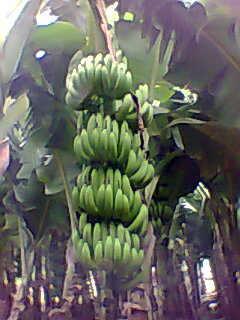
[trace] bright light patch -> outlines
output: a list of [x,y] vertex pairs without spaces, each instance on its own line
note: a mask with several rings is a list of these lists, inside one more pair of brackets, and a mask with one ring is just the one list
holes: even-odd
[[46,51],[42,50],[40,50],[35,53],[35,58],[38,60],[40,60],[44,58],[46,54]]
[[37,24],[38,25],[45,26],[43,25],[48,25],[55,22],[58,18],[59,17],[51,14],[52,13],[51,9],[47,9],[40,13],[36,16]]

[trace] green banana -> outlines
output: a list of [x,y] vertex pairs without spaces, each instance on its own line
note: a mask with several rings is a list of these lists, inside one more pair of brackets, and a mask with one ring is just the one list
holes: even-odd
[[104,249],[104,258],[111,261],[113,260],[113,241],[111,236],[108,236],[105,242]]
[[89,156],[85,153],[83,149],[82,142],[80,135],[78,135],[74,138],[73,149],[76,155],[78,160],[82,163],[89,163],[91,160]]
[[99,189],[98,189],[96,205],[97,205],[98,211],[100,215],[100,216],[104,218],[105,199],[105,184],[101,184],[103,185],[100,185]]
[[124,227],[120,222],[117,227],[116,239],[117,238],[118,238],[121,244],[124,245],[125,241],[125,229]]
[[98,148],[99,144],[100,136],[99,130],[96,128],[94,129],[93,129],[91,137],[92,145],[91,143],[92,149],[93,149],[96,156],[96,160],[99,156],[99,153]]
[[89,142],[87,131],[84,129],[83,129],[80,136],[81,138],[82,144],[85,154],[87,154],[90,159],[95,159],[95,154]]
[[112,221],[109,225],[109,235],[114,239],[116,236],[116,226]]
[[132,208],[131,206],[128,220],[129,222],[133,220],[136,217],[140,210],[142,205],[142,201],[140,191],[138,190],[136,190],[134,194],[134,198]]
[[105,184],[106,179],[105,170],[101,167],[99,168],[98,169],[98,184],[99,186],[103,184]]
[[119,140],[118,145],[118,156],[120,156],[122,149],[124,137],[126,132],[129,132],[129,128],[128,124],[126,120],[124,120],[121,125],[120,132]]
[[88,223],[87,218],[88,218],[88,214],[86,212],[82,212],[79,219],[79,230],[80,236],[82,236],[85,225]]
[[94,81],[94,63],[90,61],[89,61],[87,62],[86,63],[85,68],[86,72],[86,76],[88,83],[92,90],[92,86]]
[[79,196],[79,207],[85,210],[86,210],[86,206],[87,208],[86,204],[85,197],[87,186],[88,185],[84,184],[81,189]]
[[109,158],[111,162],[116,162],[117,158],[117,153],[118,151],[117,146],[117,142],[115,136],[113,132],[112,131],[109,135],[109,139],[108,150]]
[[128,222],[128,219],[130,208],[128,197],[124,194],[122,196],[122,209],[121,216],[120,218],[122,222]]
[[107,184],[111,184],[113,187],[114,181],[114,172],[112,167],[108,167],[106,173],[106,179],[105,183]]
[[133,233],[131,233],[132,247],[133,247],[138,251],[140,248],[140,239],[138,235],[139,234]]
[[132,140],[132,148],[135,152],[135,153],[139,150],[141,143],[140,135],[137,133],[138,134],[134,134]]
[[123,194],[124,194],[128,197],[130,208],[133,204],[134,200],[134,196],[130,183],[129,179],[127,175],[122,175],[122,188]]
[[98,67],[96,66],[98,65],[102,63],[103,63],[103,57],[102,53],[99,53],[95,56],[94,61],[94,68]]
[[100,136],[98,150],[98,154],[101,154],[101,160],[106,161],[108,161],[108,137],[109,137],[107,129],[103,129]]
[[139,188],[143,188],[147,186],[150,183],[154,176],[155,172],[155,170],[152,164],[148,164],[147,169],[147,171],[144,177],[140,182],[139,180],[138,186],[139,184]]
[[113,185],[109,184],[106,186],[105,195],[104,210],[105,216],[107,219],[111,219],[113,212],[113,193],[112,186]]
[[97,266],[101,266],[102,263],[104,258],[103,253],[103,243],[102,241],[98,241],[98,242],[95,247],[94,250],[94,261],[96,262]]
[[131,107],[133,103],[131,94],[126,94],[119,109],[116,114],[116,119],[119,121],[124,121],[126,118],[127,114],[128,114]]
[[113,61],[111,66],[110,73],[110,88],[111,92],[113,90],[118,77],[118,63],[115,61]]
[[79,231],[78,230],[74,230],[71,235],[71,239],[73,244],[76,249],[78,244],[78,243],[80,239]]
[[99,178],[98,172],[96,168],[94,168],[91,173],[91,183],[93,191],[95,202],[97,198],[97,195],[100,183],[99,185],[99,183],[98,176]]
[[108,70],[110,70],[112,63],[113,62],[110,54],[106,54],[103,60],[104,62],[104,64]]
[[83,239],[80,239],[77,245],[76,250],[76,257],[79,262],[81,262],[83,260],[82,257],[82,250],[84,243]]
[[119,169],[116,169],[114,173],[114,177],[113,188],[114,197],[116,197],[116,196],[118,189],[121,189],[122,185],[122,175]]
[[102,114],[98,112],[96,115],[97,129],[98,127],[99,133],[104,129],[104,120]]
[[138,168],[136,168],[136,154],[134,150],[132,148],[129,152],[128,157],[128,159],[126,163],[125,171],[126,175],[130,176],[136,172]]
[[74,187],[72,191],[72,198],[73,202],[74,210],[78,210],[77,209],[79,206],[79,190],[77,186],[74,186]]
[[131,257],[131,249],[128,243],[126,241],[123,246],[122,255],[122,261],[123,265],[128,263],[130,261]]
[[83,240],[89,244],[91,247],[93,242],[92,233],[92,225],[91,223],[87,223],[84,228],[83,231],[83,237],[82,235]]
[[90,250],[89,246],[87,242],[86,242],[83,244],[81,258],[82,258],[81,263],[82,264],[84,268],[88,269],[92,264],[92,262]]
[[95,248],[98,242],[102,240],[101,227],[100,223],[95,223],[93,229],[93,249]]
[[132,175],[131,175],[129,179],[130,179],[130,183],[135,186],[137,186],[140,181],[144,178],[147,172],[148,166],[148,162],[147,160],[143,160],[138,170]]
[[98,96],[102,96],[104,92],[103,93],[102,78],[102,64],[98,64],[95,68],[94,79],[94,89],[96,93]]
[[116,120],[112,120],[112,131],[114,134],[117,145],[118,144],[119,136],[119,125],[117,121]]
[[101,231],[102,239],[103,243],[105,243],[107,238],[109,234],[108,233],[108,228],[106,223],[104,222],[102,222],[101,225]]
[[96,216],[98,215],[98,208],[96,204],[94,199],[94,195],[93,190],[91,185],[88,185],[85,192],[85,196],[86,210],[87,212]]
[[122,190],[120,189],[118,189],[116,193],[115,200],[114,199],[114,204],[113,219],[115,220],[119,220],[121,218],[122,212],[122,195],[123,197],[122,193]]
[[148,220],[146,219],[147,220],[143,221],[141,228],[139,230],[139,236],[142,237],[145,233],[147,229],[148,224]]
[[131,238],[129,230],[126,228],[124,228],[125,238],[125,242],[127,242],[131,248],[132,245]]
[[131,140],[130,136],[128,132],[126,132],[123,140],[122,145],[121,153],[118,158],[118,163],[123,166],[127,161],[129,153],[131,149]]
[[122,249],[121,244],[118,238],[117,237],[114,241],[113,257],[113,260],[116,261],[121,261],[122,257]]
[[132,223],[128,226],[128,230],[131,232],[138,232],[142,225],[145,220],[148,220],[148,209],[146,205],[144,204],[142,204],[141,208],[138,215],[137,216]]
[[106,67],[107,66],[102,66],[102,71],[101,69],[102,73],[101,76],[102,86],[104,94],[104,95],[108,97],[111,92],[110,87],[110,80],[108,70]]

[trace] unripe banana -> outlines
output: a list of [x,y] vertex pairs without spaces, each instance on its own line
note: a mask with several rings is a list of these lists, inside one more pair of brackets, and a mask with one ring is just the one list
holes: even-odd
[[88,185],[84,184],[81,189],[79,196],[79,207],[85,210],[86,210],[87,205],[86,204],[86,197],[85,199],[87,186]]
[[128,159],[126,163],[125,171],[126,175],[130,176],[136,172],[138,168],[136,168],[136,154],[134,150],[132,149],[131,149],[128,155]]
[[143,160],[140,167],[139,168],[131,177],[130,175],[130,180],[131,184],[135,186],[135,187],[139,185],[138,184],[145,176],[147,172],[148,166],[148,162],[147,160]]
[[87,212],[93,215],[97,216],[98,214],[98,208],[96,204],[94,198],[95,200],[93,190],[91,185],[88,185],[85,192],[85,198],[86,208],[85,208]]
[[143,188],[147,186],[150,183],[154,176],[155,172],[155,170],[152,164],[148,164],[147,169],[147,171],[144,177],[140,182],[139,180],[138,186],[139,184],[139,188]]
[[117,220],[121,219],[123,205],[122,204],[122,190],[120,189],[118,189],[116,193],[114,204],[113,219],[115,220]]
[[128,226],[128,230],[131,232],[138,232],[142,225],[145,220],[148,220],[148,209],[146,205],[144,204],[142,204],[141,208],[139,213],[132,223]]
[[103,184],[99,187],[97,195],[97,199],[96,204],[98,208],[98,211],[101,217],[104,218],[105,199],[105,184]]
[[87,156],[91,159],[95,159],[95,154],[89,142],[87,131],[84,129],[83,129],[80,136],[81,138],[82,144],[85,154],[87,154]]
[[117,143],[118,143],[119,137],[119,125],[117,121],[116,120],[112,120],[112,132],[113,132]]
[[122,175],[119,169],[116,169],[114,173],[114,177],[113,188],[114,195],[116,198],[116,194],[119,188],[120,190],[122,186]]
[[128,132],[126,132],[123,140],[122,145],[121,153],[118,158],[118,163],[123,166],[125,165],[128,159],[128,156],[131,149],[131,138]]
[[88,214],[86,212],[82,212],[79,219],[79,230],[80,236],[82,236],[84,228],[88,221],[87,222]]
[[107,219],[111,219],[113,212],[113,193],[112,186],[109,184],[106,186],[105,195],[104,210],[106,220]]
[[130,261],[131,257],[131,249],[128,243],[126,241],[123,246],[122,255],[122,260],[123,264],[127,264]]
[[111,261],[113,260],[113,244],[112,237],[110,236],[108,236],[105,242],[104,249],[104,258]]
[[78,243],[80,239],[80,235],[78,230],[74,230],[72,233],[71,238],[73,244],[76,249],[78,244]]
[[89,163],[91,160],[89,156],[85,153],[83,149],[82,142],[80,135],[77,135],[74,139],[73,149],[76,155],[78,160],[82,163]]
[[121,216],[120,218],[122,222],[128,222],[128,218],[130,209],[129,201],[127,196],[123,194],[122,199],[122,211]]
[[104,258],[103,251],[103,243],[102,241],[98,241],[98,242],[95,247],[94,250],[94,259],[98,267],[101,266],[102,263]]
[[114,241],[114,248],[113,253],[114,251],[113,260],[116,261],[121,261],[122,257],[122,251],[121,244],[118,238],[117,237]]
[[124,227],[120,222],[117,227],[117,237],[119,240],[122,246],[124,245],[125,241],[125,229]]
[[100,223],[96,223],[94,224],[93,233],[93,249],[95,248],[98,242],[102,240],[101,227]]
[[139,234],[133,233],[131,233],[132,247],[133,247],[138,251],[140,248],[140,239],[138,235]]
[[92,225],[91,223],[87,223],[84,228],[83,231],[83,237],[82,235],[83,240],[89,244],[91,247],[93,242],[92,235]]
[[102,222],[101,225],[101,231],[102,239],[103,243],[105,243],[107,238],[109,234],[108,233],[108,228],[106,223],[104,222]]
[[82,250],[84,243],[83,239],[80,239],[77,245],[76,250],[76,259],[80,262],[84,261],[83,260],[82,255]]
[[78,210],[77,209],[79,206],[79,190],[77,186],[74,186],[74,187],[72,191],[72,198],[73,202],[74,210]]
[[132,245],[131,238],[129,230],[126,228],[124,228],[125,237],[123,238],[125,238],[125,242],[127,242],[131,248]]
[[113,240],[116,236],[116,226],[112,221],[109,225],[109,234],[112,238]]
[[109,135],[109,139],[108,152],[110,161],[114,163],[115,161],[116,163],[117,157],[117,142],[115,136],[113,132],[112,131]]
[[88,269],[92,264],[92,262],[90,250],[89,246],[87,242],[86,241],[83,245],[81,258],[82,258],[81,264],[82,264],[84,268]]

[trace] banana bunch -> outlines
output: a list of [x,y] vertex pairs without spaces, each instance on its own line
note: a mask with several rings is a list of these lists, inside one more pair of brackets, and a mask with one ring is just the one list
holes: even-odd
[[120,168],[128,176],[133,187],[137,189],[145,187],[152,179],[154,175],[154,168],[145,157],[145,152],[140,147],[140,139],[138,134],[133,134],[129,128],[128,123],[124,120],[120,126],[116,120],[111,120],[110,116],[103,117],[100,113],[92,114],[88,120],[87,127],[82,129],[80,134],[75,137],[73,145],[73,148],[78,160],[82,164],[88,164],[96,162],[108,162]]
[[80,216],[79,223],[79,229],[72,234],[72,241],[75,247],[77,259],[83,267],[87,269],[93,267],[98,269],[101,268],[120,273],[123,275],[127,272],[129,275],[139,270],[143,261],[144,253],[141,247],[140,238],[136,233],[132,233],[121,224],[116,225],[111,222],[108,226],[105,222],[92,224],[88,222],[86,213],[84,213]]
[[[73,187],[72,196],[75,209],[80,208],[84,210],[89,214],[98,219],[120,221],[126,225],[133,222],[138,218],[137,222],[130,228],[144,234],[147,225],[143,224],[145,218],[148,217],[148,212],[142,213],[145,209],[146,206],[142,204],[141,194],[139,190],[133,191],[131,187],[130,182],[127,175],[122,175],[119,169],[114,170],[111,166],[104,169],[102,167],[96,168],[87,165],[79,175],[77,181],[77,186]],[[140,219],[138,215],[143,218]]]
[[[137,124],[138,117],[136,107],[132,98],[132,95],[128,93],[124,96],[123,100],[119,101],[116,102],[116,106],[117,110],[116,114],[116,118],[118,121],[122,121],[126,120],[129,124],[131,128],[135,131],[137,128],[138,122]],[[147,83],[144,85],[140,85],[138,89],[136,90],[135,94],[138,99],[138,100],[140,107],[140,111],[144,124],[145,128],[146,127],[152,122],[153,118],[153,108],[151,104],[147,101],[149,92]]]
[[66,82],[67,93],[65,99],[66,103],[74,108],[78,107],[87,96],[94,95],[108,99],[117,99],[121,98],[132,89],[132,75],[127,69],[126,58],[122,56],[122,52],[118,52],[116,61],[112,61],[110,54],[103,55],[102,53],[99,53],[95,56],[90,55],[82,59],[78,65],[72,72],[73,73],[67,75]]
[[167,223],[172,219],[173,215],[173,210],[171,207],[167,206],[165,202],[152,200],[151,201],[149,209],[149,214],[152,219],[152,223],[154,227],[156,227],[157,230],[160,230],[162,225]]

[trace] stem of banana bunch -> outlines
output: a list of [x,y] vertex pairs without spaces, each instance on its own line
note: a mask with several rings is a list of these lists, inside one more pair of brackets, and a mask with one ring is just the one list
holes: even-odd
[[90,4],[96,13],[98,17],[100,22],[100,26],[102,30],[105,40],[107,49],[113,61],[116,61],[116,53],[114,48],[112,39],[112,35],[108,28],[108,25],[106,12],[106,8],[103,0],[89,0]]
[[66,197],[69,211],[71,227],[71,231],[73,232],[73,231],[77,230],[77,220],[76,216],[72,199],[70,190],[70,186],[68,182],[65,169],[63,165],[62,160],[57,150],[54,150],[54,153],[58,166],[63,180],[65,192]]

